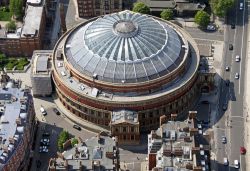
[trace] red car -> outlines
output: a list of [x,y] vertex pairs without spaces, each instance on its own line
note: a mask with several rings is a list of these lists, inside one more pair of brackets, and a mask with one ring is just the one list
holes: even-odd
[[246,151],[245,147],[240,147],[240,152],[243,156],[246,152]]

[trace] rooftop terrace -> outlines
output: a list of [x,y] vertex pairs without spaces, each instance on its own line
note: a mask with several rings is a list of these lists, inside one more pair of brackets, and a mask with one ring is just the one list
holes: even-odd
[[[60,157],[56,159],[56,170],[64,170],[65,168],[65,163],[67,163],[67,169],[70,170],[76,170],[81,168],[79,167],[81,167],[87,170],[92,170],[90,169],[97,168],[101,170],[99,171],[110,170],[114,170],[112,169],[116,167],[115,165],[115,161],[113,160],[117,159],[117,156],[118,152],[116,148],[116,139],[105,136],[99,136],[93,137],[89,139],[62,153],[64,159],[60,158]],[[52,162],[49,166],[51,167]]]

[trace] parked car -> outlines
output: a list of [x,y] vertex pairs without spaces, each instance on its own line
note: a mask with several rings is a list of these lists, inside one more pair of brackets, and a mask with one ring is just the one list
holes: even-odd
[[56,113],[54,114],[60,115],[60,113],[57,108],[53,108],[53,111]]
[[224,144],[228,143],[227,142],[227,140],[225,136],[222,136],[221,142]]
[[243,10],[244,6],[243,2],[241,2],[239,8],[241,10]]
[[229,163],[227,158],[225,157],[223,160],[224,167],[225,165],[226,167]]
[[235,29],[235,24],[233,22],[231,25],[231,29]]
[[235,79],[239,79],[239,73],[236,73],[235,75]]
[[237,169],[239,169],[239,161],[238,160],[234,160],[234,167]]
[[50,140],[47,138],[43,138],[43,140],[42,138],[40,142],[48,142],[49,144]]
[[214,24],[210,24],[207,26],[207,30],[211,31],[215,31],[216,30],[216,26]]
[[231,44],[229,44],[229,50],[233,50],[233,45]]
[[198,129],[202,129],[202,125],[201,124],[197,124],[198,128]]
[[43,142],[45,141],[39,143],[41,144],[39,145],[44,146],[49,146],[50,145],[49,142]]
[[39,153],[48,153],[49,149],[48,151],[48,148],[40,148],[39,151]]
[[200,103],[204,104],[209,104],[209,101],[205,100]]
[[236,55],[235,61],[238,62],[240,61],[240,56],[238,55]]
[[47,113],[43,107],[40,107],[40,110],[41,112],[44,116],[48,114]]
[[246,148],[244,147],[240,147],[240,152],[242,155],[246,154]]
[[74,128],[80,131],[81,129],[82,128],[78,125],[73,125],[73,129]]

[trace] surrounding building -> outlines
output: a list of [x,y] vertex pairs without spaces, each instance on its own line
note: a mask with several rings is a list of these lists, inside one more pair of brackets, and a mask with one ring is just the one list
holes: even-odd
[[111,134],[114,136],[118,137],[119,141],[119,144],[139,144],[140,140],[140,127],[138,119],[138,115],[136,112],[123,110],[121,111],[115,111],[112,113],[110,126]]
[[33,52],[33,53],[31,65],[31,79],[33,95],[36,96],[50,96],[52,92],[51,72],[52,64],[51,62],[52,58],[52,50],[37,50]]
[[90,171],[98,170],[99,171],[118,171],[120,166],[119,165],[119,150],[117,146],[117,142],[116,138],[102,135],[100,135],[100,134],[95,137],[93,137],[85,141],[80,143],[74,147],[62,153],[58,153],[58,157],[50,159],[49,166],[49,170],[52,171],[57,171],[62,170],[67,171],[71,170]]
[[90,17],[103,15],[112,13],[121,11],[122,9],[122,0],[77,0],[77,5],[79,16],[80,17]]
[[9,56],[32,56],[34,50],[38,49],[42,49],[42,41],[44,33],[46,21],[45,16],[44,5],[43,0],[28,0],[27,3],[25,11],[24,20],[21,27],[18,27],[15,32],[9,32],[2,26],[0,30],[0,51],[5,54]]
[[158,0],[139,0],[137,1],[142,2],[148,6],[149,6],[151,13],[154,14],[158,15],[165,9],[170,8],[168,9],[173,9],[176,13],[176,14],[180,16],[182,15],[186,16],[189,15],[193,16],[197,11],[202,10],[207,6],[203,3],[205,2],[194,1],[184,0],[164,0],[166,1]]
[[20,89],[19,87],[20,83],[9,79],[7,75],[1,72],[1,79],[0,100],[0,148],[0,170],[4,171],[17,170],[27,170],[31,153],[31,149],[33,142],[34,131],[35,125],[35,115],[33,101],[30,90],[28,89]]
[[[120,126],[117,130],[130,132],[131,123],[140,129],[133,129],[140,132],[147,132],[153,129],[157,129],[159,125],[159,119],[161,115],[169,115],[172,113],[177,113],[179,118],[186,116],[184,112],[194,105],[200,94],[202,83],[200,77],[200,72],[198,71],[200,58],[199,51],[195,42],[182,28],[167,21],[164,21],[156,17],[135,13],[128,11],[121,12],[92,19],[77,26],[64,34],[59,40],[55,47],[53,54],[53,69],[52,76],[56,92],[61,102],[67,110],[78,117],[103,127],[114,131],[113,127]],[[127,142],[133,139],[137,139],[137,135],[124,134],[123,136],[119,136],[119,142]],[[132,117],[138,117],[131,122],[123,115],[130,112],[135,113]],[[119,120],[114,112],[118,114],[123,119]],[[121,128],[121,124],[128,128]],[[118,119],[120,124],[115,124]],[[207,89],[212,89],[212,86]]]
[[148,170],[158,171],[167,170],[181,170],[186,171],[190,170],[197,171],[208,171],[210,163],[210,148],[208,143],[203,132],[202,126],[200,123],[197,127],[196,119],[195,119],[197,112],[195,111],[190,111],[188,120],[184,121],[185,122],[176,121],[176,114],[171,115],[171,117],[167,117],[165,116],[161,117],[161,123],[160,128],[154,131],[154,129],[148,136]]

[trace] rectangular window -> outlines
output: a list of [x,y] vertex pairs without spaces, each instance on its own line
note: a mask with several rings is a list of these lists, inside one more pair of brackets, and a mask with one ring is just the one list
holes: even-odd
[[149,115],[150,118],[154,117],[153,116],[153,112],[150,112]]
[[98,117],[101,117],[101,112],[98,112]]
[[123,132],[126,132],[126,127],[123,127]]
[[100,9],[100,1],[96,0],[95,3],[95,7],[96,9]]
[[109,9],[109,1],[105,0],[104,4],[104,8],[107,12]]
[[114,9],[119,9],[119,0],[114,0]]

